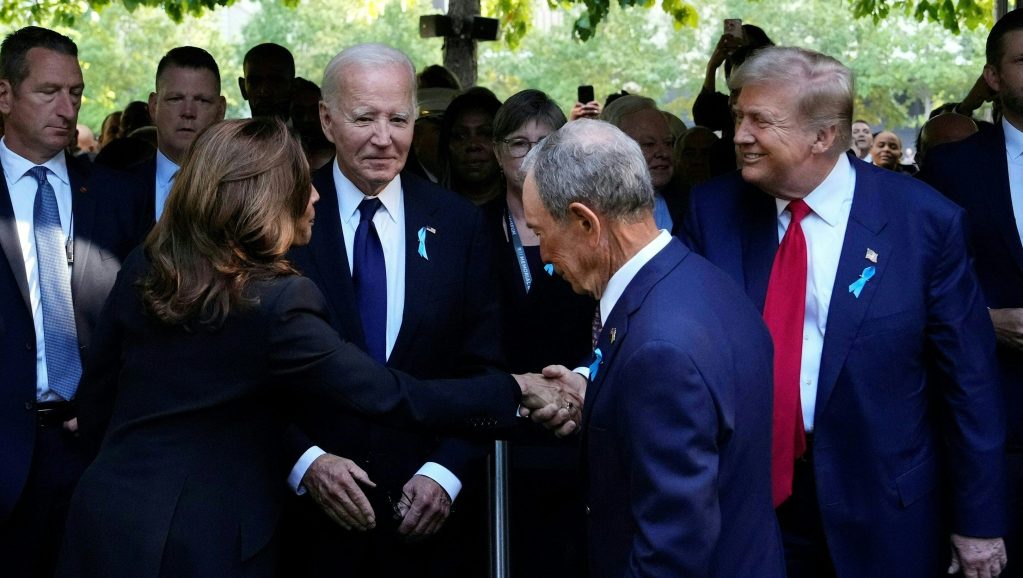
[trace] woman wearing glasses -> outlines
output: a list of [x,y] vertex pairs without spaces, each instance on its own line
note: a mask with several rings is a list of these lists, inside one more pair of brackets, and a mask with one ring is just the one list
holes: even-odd
[[[497,273],[504,326],[504,352],[510,368],[536,371],[549,364],[561,364],[572,367],[587,360],[591,353],[591,334],[596,302],[589,297],[575,294],[568,283],[542,262],[537,236],[527,227],[522,204],[523,175],[521,169],[525,156],[538,142],[565,124],[566,118],[555,102],[539,90],[524,90],[510,97],[497,111],[493,124],[495,153],[504,176],[505,193],[483,206],[494,240],[494,268]],[[575,440],[559,441],[541,429],[527,431],[524,427],[519,437],[510,441],[511,483],[511,535],[513,567],[529,567],[531,575],[572,577],[580,575],[583,564],[578,539],[583,535],[582,502],[575,482],[578,452]],[[534,564],[518,560],[515,556],[542,550],[553,556],[540,571]]]

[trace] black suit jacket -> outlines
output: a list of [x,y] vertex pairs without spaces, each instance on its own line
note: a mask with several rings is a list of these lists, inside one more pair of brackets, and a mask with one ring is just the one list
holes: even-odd
[[[0,174],[0,252],[4,256],[0,266],[0,390],[0,498],[0,520],[5,519],[18,499],[28,474],[35,443],[36,421],[36,340],[30,304],[27,278],[11,200],[6,178]],[[87,359],[93,328],[123,260],[139,240],[138,184],[130,177],[67,155],[67,165],[72,195],[72,210],[74,222],[74,260],[71,279],[77,334],[84,364]]]
[[[925,165],[919,176],[966,210],[970,245],[975,266],[987,306],[991,308],[1023,308],[1023,247],[1014,217],[1009,185],[1005,139],[1002,125],[998,122],[993,129],[977,133],[962,141],[937,147],[928,153]],[[1023,451],[1023,354],[1000,343],[997,348],[1007,415],[1007,445],[1015,451]]]
[[144,237],[152,228],[155,224],[155,201],[156,189],[155,185],[156,171],[156,158],[155,156],[128,169],[128,171],[137,178],[141,185],[139,189],[140,201],[142,208],[140,226]]
[[[480,211],[457,195],[405,171],[401,176],[405,217],[405,300],[401,328],[387,365],[424,379],[460,375],[470,368],[497,365],[501,359],[500,320],[490,261],[490,244]],[[300,428],[309,437],[295,436],[291,447],[294,460],[314,443],[329,452],[357,461],[381,489],[397,493],[425,461],[435,461],[462,478],[470,461],[486,452],[482,444],[456,439],[439,439],[375,424],[355,416],[341,420],[312,406]],[[310,245],[291,250],[292,262],[324,292],[332,313],[332,326],[346,339],[365,349],[364,336],[347,259],[331,162],[314,173],[314,183],[321,196],[317,209],[317,217]],[[425,239],[428,260],[418,253],[418,231],[425,226],[434,229]]]
[[326,322],[327,308],[321,293],[310,280],[295,275],[251,284],[246,293],[255,305],[233,312],[218,330],[191,330],[162,324],[146,313],[134,285],[147,266],[141,250],[131,256],[114,289],[97,332],[96,357],[82,384],[79,419],[82,437],[93,441],[106,429],[99,455],[83,476],[72,500],[59,576],[230,576],[271,575],[271,547],[286,486],[282,483],[288,468],[277,451],[290,417],[287,410],[297,396],[313,399],[340,419],[342,407],[404,426],[416,425],[466,432],[485,432],[514,424],[519,388],[508,375],[483,376],[476,380],[421,382],[377,364],[354,345],[342,342]]

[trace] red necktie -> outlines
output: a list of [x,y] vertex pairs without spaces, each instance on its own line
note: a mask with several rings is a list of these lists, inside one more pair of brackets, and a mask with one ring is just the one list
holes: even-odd
[[774,342],[774,393],[772,455],[772,495],[776,508],[792,494],[794,461],[806,451],[806,443],[800,398],[800,376],[807,275],[807,246],[800,222],[811,210],[802,200],[794,200],[786,207],[791,214],[791,221],[777,251],[770,277],[764,309],[764,319]]

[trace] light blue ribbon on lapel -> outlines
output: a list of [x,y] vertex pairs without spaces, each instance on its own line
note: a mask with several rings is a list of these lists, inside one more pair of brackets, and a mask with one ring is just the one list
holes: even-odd
[[553,276],[555,271],[554,270],[554,266],[552,263],[548,263],[544,265],[544,269],[549,276]]
[[849,292],[853,293],[856,298],[858,298],[865,285],[875,274],[875,266],[868,266],[862,272],[859,279],[851,284],[849,287]]
[[589,366],[589,378],[592,383],[596,378],[599,367],[602,361],[602,353],[599,347],[594,350],[594,358],[593,362]]
[[420,256],[427,260],[429,260],[426,249],[426,240],[427,228],[423,227],[418,230],[418,237],[419,243],[418,248],[418,252]]

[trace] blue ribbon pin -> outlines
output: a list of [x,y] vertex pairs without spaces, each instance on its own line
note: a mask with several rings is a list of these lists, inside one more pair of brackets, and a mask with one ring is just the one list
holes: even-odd
[[554,266],[552,263],[548,263],[544,265],[544,269],[549,276],[553,276],[555,271],[554,270]]
[[594,350],[594,358],[593,362],[589,365],[589,378],[592,383],[596,378],[599,367],[602,361],[602,353],[599,347]]
[[418,230],[418,239],[419,241],[418,252],[420,256],[427,260],[429,260],[426,249],[426,240],[427,228],[423,227]]
[[875,274],[875,266],[868,266],[862,272],[859,279],[851,284],[849,287],[849,292],[853,293],[856,298],[858,298],[865,285]]

